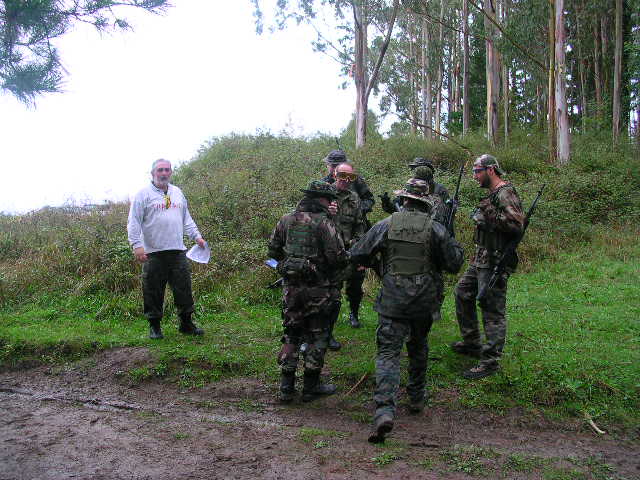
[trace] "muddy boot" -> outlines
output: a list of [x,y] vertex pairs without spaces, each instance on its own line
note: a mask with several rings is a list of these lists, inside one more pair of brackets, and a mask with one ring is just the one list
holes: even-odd
[[314,400],[323,395],[333,395],[336,391],[336,387],[332,384],[323,384],[320,380],[320,371],[305,371],[304,376],[304,381],[302,399],[303,402],[309,402]]
[[496,373],[500,370],[500,366],[497,362],[493,361],[486,362],[482,361],[477,366],[470,369],[462,373],[462,376],[467,379],[473,380],[483,378],[492,375]]
[[279,399],[281,403],[290,403],[293,399],[295,395],[295,372],[281,372],[281,379]]
[[179,332],[185,334],[190,335],[194,335],[198,336],[204,334],[204,330],[197,327],[193,322],[191,318],[191,314],[188,314],[181,317],[180,320]]
[[149,338],[152,339],[162,339],[164,338],[161,330],[160,323],[160,319],[150,319],[149,321],[150,329]]
[[374,423],[372,430],[367,440],[371,443],[384,443],[386,436],[393,428],[393,419],[389,414],[384,414],[377,418]]

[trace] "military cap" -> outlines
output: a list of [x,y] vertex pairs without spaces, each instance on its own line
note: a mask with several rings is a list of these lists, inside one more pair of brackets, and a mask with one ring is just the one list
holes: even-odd
[[409,198],[427,203],[429,203],[428,197],[429,195],[429,188],[427,182],[420,179],[412,178],[407,181],[404,189],[398,190],[394,192],[396,196]]
[[330,164],[335,165],[346,162],[348,161],[346,155],[345,151],[338,149],[340,150],[334,150],[330,151],[328,155],[324,158],[324,162]]
[[423,157],[416,157],[409,165],[410,168],[422,167],[422,166],[430,168],[432,171],[436,171],[432,161]]
[[328,183],[323,181],[316,180],[309,183],[308,189],[301,189],[301,191],[309,196],[318,197],[325,197],[331,199],[335,199],[337,195],[336,189],[334,185]]
[[504,170],[500,167],[498,162],[496,158],[489,154],[484,154],[478,157],[477,157],[474,163],[479,163],[483,167],[487,168],[488,167],[494,167],[494,170],[499,177],[505,174]]

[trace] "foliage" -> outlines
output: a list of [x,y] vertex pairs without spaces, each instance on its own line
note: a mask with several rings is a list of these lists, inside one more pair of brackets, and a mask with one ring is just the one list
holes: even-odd
[[99,32],[130,29],[130,25],[124,17],[118,13],[126,7],[136,7],[154,13],[162,13],[168,6],[168,0],[82,0],[71,2],[62,2],[55,0],[2,0],[0,10],[0,89],[10,92],[24,103],[32,104],[38,94],[59,91],[65,70],[53,41],[69,32],[75,24],[84,23],[93,25]]

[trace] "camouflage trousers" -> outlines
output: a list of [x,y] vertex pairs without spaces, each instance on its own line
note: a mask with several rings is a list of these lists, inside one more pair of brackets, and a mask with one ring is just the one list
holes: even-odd
[[[324,359],[328,343],[331,320],[335,317],[340,308],[340,292],[336,286],[325,287],[304,285],[294,285],[288,284],[284,286],[282,316],[283,320],[284,334],[282,340],[286,353],[283,357],[280,365],[283,373],[296,371],[301,353],[305,370],[314,371],[321,371],[324,364]],[[304,345],[306,349],[300,349]]]
[[191,275],[191,270],[184,251],[172,250],[152,253],[148,254],[148,260],[142,265],[142,283],[144,307],[144,314],[149,320],[162,318],[165,292],[168,282],[172,290],[175,304],[180,318],[194,312],[194,303],[192,294]]
[[[494,288],[488,291],[485,297],[479,302],[482,313],[482,318],[486,340],[486,344],[483,346],[482,363],[493,363],[498,361],[501,357],[505,342],[507,325],[505,316],[506,304],[506,296],[508,275],[506,272],[496,283]],[[493,269],[470,266],[458,282],[455,291],[456,312],[460,330],[464,342],[470,345],[483,345],[478,321],[476,301],[477,292],[489,281]]]
[[406,343],[409,361],[408,370],[408,380],[406,391],[411,401],[418,402],[424,400],[426,392],[426,374],[428,354],[428,336],[432,323],[430,316],[407,320],[397,320],[379,314],[379,322],[377,330],[376,385],[374,396],[376,407],[375,419],[386,414],[394,417],[400,381],[400,356],[403,345]]

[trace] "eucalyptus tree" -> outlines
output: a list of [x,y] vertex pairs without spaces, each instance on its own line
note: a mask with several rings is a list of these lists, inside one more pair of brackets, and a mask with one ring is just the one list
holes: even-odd
[[61,83],[66,73],[54,41],[68,33],[75,23],[88,23],[101,32],[131,29],[130,25],[121,14],[129,7],[141,9],[153,13],[163,13],[169,5],[167,0],[76,0],[67,2],[58,0],[0,0],[0,90],[12,94],[21,101],[27,104],[33,104],[38,95],[61,91]]
[[[317,31],[317,39],[311,43],[315,51],[327,54],[342,65],[342,73],[352,78],[356,88],[356,149],[364,146],[366,142],[368,101],[371,93],[377,85],[378,77],[392,34],[400,6],[400,0],[278,0],[275,15],[277,28],[284,29],[291,20],[298,24],[304,22],[309,24]],[[256,32],[260,35],[263,31],[263,12],[260,5],[260,0],[250,0],[255,8]],[[370,27],[375,28],[378,34],[373,36],[373,41],[378,41],[380,46],[374,59],[369,56],[372,43],[370,36]],[[325,12],[332,12],[333,19],[325,21],[320,20]]]

